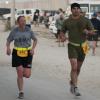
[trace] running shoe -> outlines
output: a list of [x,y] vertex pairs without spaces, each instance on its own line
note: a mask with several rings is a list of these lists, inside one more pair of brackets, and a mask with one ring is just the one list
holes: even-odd
[[24,93],[22,92],[20,92],[18,98],[19,99],[23,99],[24,97]]

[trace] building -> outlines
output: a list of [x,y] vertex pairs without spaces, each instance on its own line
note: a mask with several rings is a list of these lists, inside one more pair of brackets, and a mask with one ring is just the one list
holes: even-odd
[[[24,0],[26,1],[22,0],[19,2],[16,0],[15,1],[15,7],[20,9],[21,8],[38,8],[44,10],[58,10],[58,8],[61,8],[65,10],[67,7],[67,0],[63,0],[63,3],[62,0]],[[0,1],[0,7],[3,8],[8,8],[12,6],[12,4],[11,0],[7,0],[10,2],[6,2],[8,3],[2,1],[1,3]]]
[[[90,18],[92,13],[95,12],[100,12],[100,0],[23,0],[19,2],[18,0],[14,0],[16,1],[15,4],[15,8],[21,9],[22,8],[26,8],[24,9],[29,8],[38,8],[44,10],[58,10],[59,8],[63,8],[62,9],[67,11],[67,13],[70,13],[70,4],[74,2],[76,2],[80,4],[82,9],[82,11],[86,12],[86,15]],[[0,2],[0,7],[3,8],[7,8],[12,7],[12,3],[11,0],[7,0],[10,2]]]

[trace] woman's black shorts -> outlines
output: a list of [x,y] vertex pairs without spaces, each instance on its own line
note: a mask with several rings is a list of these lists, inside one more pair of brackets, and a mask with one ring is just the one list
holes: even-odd
[[26,57],[19,57],[17,54],[17,50],[13,49],[12,56],[12,67],[17,67],[21,65],[25,68],[31,68],[32,66],[32,60],[33,56],[30,54],[30,50],[28,50],[28,56]]
[[98,34],[94,34],[96,35],[89,35],[88,38],[89,41],[98,41]]

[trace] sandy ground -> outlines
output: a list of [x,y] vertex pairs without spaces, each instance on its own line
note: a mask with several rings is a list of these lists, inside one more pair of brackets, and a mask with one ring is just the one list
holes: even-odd
[[[49,31],[42,26],[38,28],[37,27],[33,27],[33,29],[37,34],[38,42],[37,46],[35,50],[35,53],[33,61],[32,75],[30,79],[25,79],[24,89],[25,93],[25,100],[72,100],[76,99],[81,100],[100,100],[100,54],[100,42],[97,44],[99,45],[97,49],[96,50],[96,55],[94,56],[91,55],[91,50],[89,53],[86,57],[84,64],[83,64],[81,73],[79,77],[79,87],[82,94],[82,96],[78,98],[75,97],[70,94],[69,89],[69,84],[70,76],[69,78],[70,69],[70,65],[67,54],[67,41],[65,47],[58,47],[58,44],[55,42],[56,40],[54,36],[48,32]],[[16,83],[16,71],[15,69],[11,67],[11,56],[7,56],[5,52],[6,52],[6,46],[5,46],[7,35],[8,37],[9,32],[3,32],[4,25],[1,25],[0,32],[0,100],[15,100],[17,96],[17,91],[18,91]]]

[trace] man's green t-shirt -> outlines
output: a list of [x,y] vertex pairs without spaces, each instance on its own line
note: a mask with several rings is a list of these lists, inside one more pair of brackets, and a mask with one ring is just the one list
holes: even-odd
[[80,44],[86,40],[86,34],[84,33],[84,29],[91,30],[93,29],[93,26],[90,20],[85,17],[82,16],[81,15],[79,19],[72,19],[72,16],[69,17],[69,18],[65,20],[63,24],[62,31],[65,31],[63,32],[68,31],[68,37],[70,42],[76,43]]

